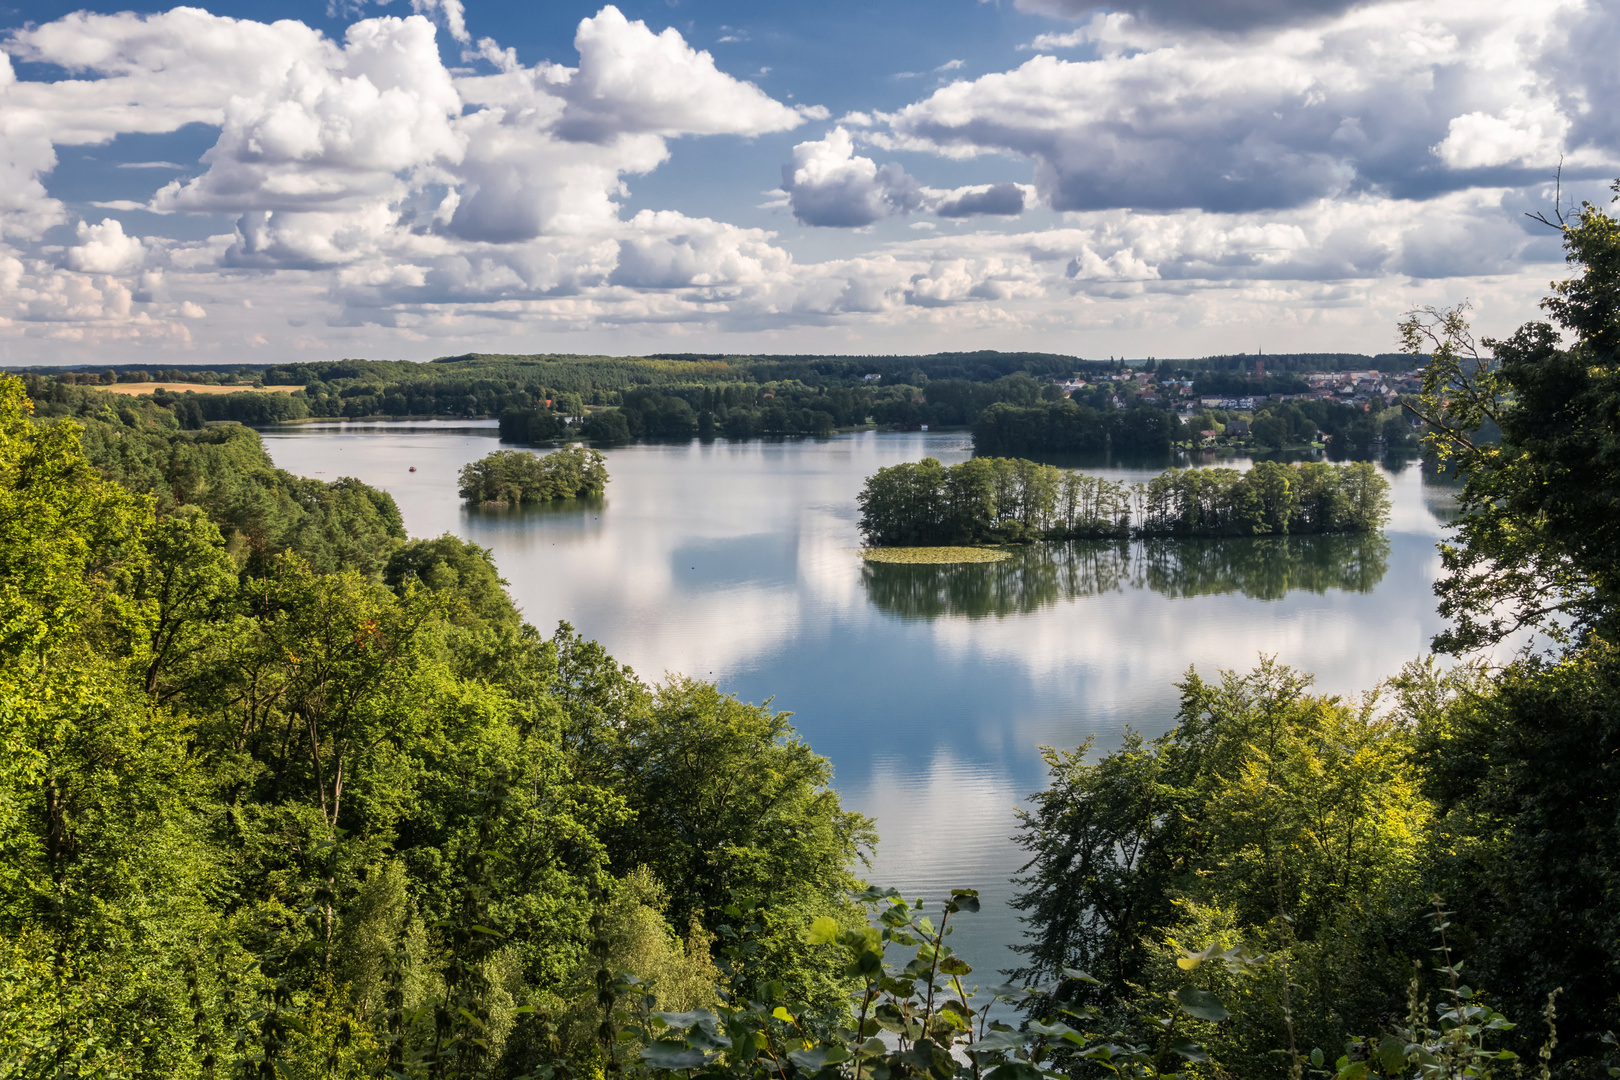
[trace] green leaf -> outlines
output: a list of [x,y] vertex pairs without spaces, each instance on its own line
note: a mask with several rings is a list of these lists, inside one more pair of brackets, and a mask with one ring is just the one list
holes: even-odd
[[1325,1056],[1320,1047],[1311,1049],[1310,1060],[1313,1066],[1319,1068],[1324,1064]]
[[1013,1031],[993,1031],[973,1044],[967,1049],[985,1052],[1021,1049],[1030,1042],[1029,1032]]
[[794,1065],[811,1072],[819,1071],[830,1064],[837,1064],[851,1059],[851,1055],[847,1049],[841,1046],[835,1045],[805,1050],[789,1051],[788,1058]]
[[909,913],[903,905],[894,905],[879,915],[879,922],[890,928],[898,928],[909,924]]
[[684,1044],[671,1040],[659,1040],[643,1048],[641,1052],[641,1058],[654,1068],[672,1070],[687,1069],[703,1065],[707,1059],[707,1055],[701,1050],[686,1047]]
[[880,1057],[888,1053],[888,1047],[882,1039],[874,1036],[866,1039],[858,1048],[858,1052],[861,1057]]
[[1066,978],[1078,980],[1093,985],[1101,985],[1101,981],[1082,970],[1074,968],[1064,967],[1061,972]]
[[663,1021],[671,1028],[684,1029],[701,1025],[717,1029],[717,1019],[714,1013],[704,1009],[700,1009],[682,1013],[670,1012],[655,1012],[650,1015]]
[[787,1023],[795,1023],[795,1019],[788,1011],[785,1007],[779,1005],[774,1008],[771,1014],[774,1018]]
[[997,1080],[1044,1080],[1044,1074],[1036,1067],[1024,1062],[1010,1062],[998,1066],[986,1075]]
[[1029,988],[1006,983],[991,988],[989,992],[994,999],[1001,999],[1016,1003],[1021,1002],[1035,995]]
[[970,974],[973,969],[966,962],[955,956],[945,957],[941,962],[938,969],[942,974],[956,976]]
[[1047,1023],[1031,1019],[1026,1028],[1033,1034],[1063,1038],[1078,1034],[1067,1025],[1060,1022]]
[[1201,1063],[1209,1061],[1209,1055],[1199,1044],[1185,1039],[1177,1039],[1171,1042],[1171,1049],[1176,1053],[1187,1060]]
[[1406,1045],[1404,1040],[1392,1035],[1385,1035],[1377,1047],[1378,1059],[1383,1073],[1396,1073],[1406,1064]]
[[882,971],[882,953],[875,951],[863,951],[857,955],[852,965],[854,974],[859,977],[868,977],[878,974]]
[[1189,986],[1185,986],[1177,990],[1175,997],[1182,1011],[1196,1018],[1212,1022],[1220,1022],[1229,1018],[1230,1014],[1217,997],[1213,993]]
[[1365,1060],[1348,1064],[1336,1073],[1336,1080],[1365,1080],[1368,1073],[1368,1064]]
[[830,944],[837,940],[839,929],[837,921],[829,916],[818,916],[812,922],[806,936],[807,943],[816,946]]

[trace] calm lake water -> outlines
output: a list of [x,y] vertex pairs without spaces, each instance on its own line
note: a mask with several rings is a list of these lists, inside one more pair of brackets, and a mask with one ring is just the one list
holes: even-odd
[[[792,711],[799,733],[833,762],[844,805],[875,817],[882,839],[868,878],[914,895],[938,897],[951,887],[977,887],[987,900],[983,914],[967,917],[952,941],[982,975],[1011,965],[1020,924],[1005,906],[1022,854],[1012,842],[1015,808],[1045,781],[1039,746],[1114,748],[1126,726],[1154,736],[1169,728],[1178,698],[1173,682],[1187,671],[1251,667],[1263,653],[1315,673],[1319,689],[1349,695],[1370,688],[1422,653],[1440,626],[1431,589],[1451,491],[1425,481],[1415,464],[1391,474],[1394,508],[1385,537],[1036,546],[1005,563],[941,567],[866,564],[858,556],[855,497],[865,477],[881,466],[933,456],[949,465],[972,456],[966,435],[866,433],[825,440],[637,446],[608,451],[609,491],[597,505],[500,512],[465,508],[455,494],[458,470],[498,446],[493,423],[300,425],[263,432],[264,443],[279,467],[321,479],[355,476],[394,495],[412,537],[454,534],[491,550],[527,620],[546,630],[565,619],[651,681],[676,672],[714,681],[739,697]],[[1122,480],[1145,479],[1155,469],[1091,469]]]

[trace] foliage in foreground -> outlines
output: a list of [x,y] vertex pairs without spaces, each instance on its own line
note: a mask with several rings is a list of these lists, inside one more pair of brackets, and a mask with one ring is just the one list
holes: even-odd
[[[1140,1017],[1177,977],[1176,947],[1247,945],[1270,958],[1223,991],[1232,1022],[1208,1041],[1212,1061],[1242,1077],[1300,1075],[1276,1049],[1375,1036],[1365,1072],[1402,1072],[1393,1050],[1418,1043],[1425,1002],[1441,1001],[1458,1048],[1447,1067],[1483,1076],[1494,1064],[1463,1045],[1465,1028],[1495,1033],[1496,1047],[1529,1058],[1539,1036],[1502,1018],[1560,1015],[1559,1076],[1612,1076],[1620,994],[1620,905],[1612,884],[1619,834],[1615,761],[1620,752],[1620,682],[1612,525],[1613,391],[1620,367],[1620,225],[1589,205],[1575,222],[1561,222],[1571,262],[1581,270],[1546,304],[1573,343],[1548,324],[1532,324],[1477,353],[1460,312],[1418,312],[1404,327],[1409,344],[1435,346],[1423,404],[1433,451],[1466,479],[1455,541],[1442,545],[1441,611],[1456,619],[1435,646],[1462,653],[1535,629],[1553,649],[1521,653],[1504,666],[1413,664],[1389,685],[1393,704],[1383,711],[1307,694],[1299,677],[1273,664],[1212,686],[1189,676],[1175,730],[1151,743],[1135,737],[1096,761],[1081,751],[1049,755],[1053,781],[1025,818],[1027,972],[1047,976],[1067,965],[1085,965],[1101,980],[1070,997],[1150,1031]],[[1467,963],[1469,988],[1448,952],[1438,979],[1421,981],[1405,1004],[1393,993],[1402,969],[1429,956],[1431,923]],[[1497,424],[1499,443],[1478,435]]]
[[[521,622],[484,552],[451,538],[382,545],[380,570],[321,572],[299,547],[232,547],[204,505],[162,503],[100,477],[84,455],[77,423],[34,424],[19,380],[0,380],[0,1073],[5,1076],[318,1077],[408,1072],[445,1077],[520,1076],[544,1008],[574,1060],[590,1061],[594,967],[603,959],[638,970],[660,1002],[681,1009],[713,1000],[712,940],[735,897],[754,903],[756,961],[798,999],[824,1009],[842,994],[840,980],[811,962],[799,931],[811,918],[842,915],[871,827],[839,806],[827,763],[794,737],[785,716],[680,678],[650,687],[565,626],[549,641]],[[293,532],[291,544],[329,551],[334,537]]]
[[[1174,974],[1159,993],[1141,996],[1131,1023],[1122,1027],[1079,997],[1101,983],[1083,970],[1066,967],[1049,981],[1033,985],[1004,983],[983,990],[947,942],[961,918],[979,909],[978,893],[958,888],[939,904],[937,925],[920,898],[911,902],[893,890],[866,889],[855,897],[866,918],[851,926],[823,917],[810,924],[805,939],[854,986],[843,1015],[818,1015],[783,997],[781,985],[757,978],[747,959],[748,910],[730,909],[744,924],[725,953],[714,1005],[683,1011],[661,1010],[631,974],[598,969],[603,1074],[662,1080],[678,1075],[706,1080],[985,1080],[1057,1080],[1077,1076],[1161,1080],[1272,1075],[1340,1080],[1456,1080],[1523,1074],[1520,1056],[1500,1044],[1515,1025],[1459,980],[1461,966],[1449,947],[1447,914],[1436,904],[1430,918],[1439,945],[1433,971],[1414,970],[1402,1012],[1381,1019],[1382,1032],[1351,1038],[1332,1052],[1300,1045],[1292,1028],[1256,1070],[1220,1056],[1220,1048],[1244,1022],[1222,997],[1279,961],[1243,946],[1173,949]],[[1548,1034],[1539,1051],[1543,1079],[1557,1043],[1553,995],[1543,1009]],[[547,1077],[568,1074],[571,1067],[554,1057],[537,1070]],[[1426,977],[1439,986],[1437,1005],[1422,997]],[[1287,1016],[1286,981],[1281,1007]]]
[[604,458],[598,451],[574,444],[543,456],[520,450],[497,450],[463,467],[459,476],[459,495],[472,503],[520,505],[602,494],[609,479]]
[[868,478],[858,498],[861,531],[872,546],[931,546],[1139,536],[1196,537],[1358,533],[1378,531],[1389,514],[1388,483],[1373,464],[1365,462],[1340,465],[1313,462],[1289,466],[1261,461],[1245,472],[1226,468],[1171,469],[1144,483],[1127,484],[1021,459],[977,458],[948,467],[929,459],[886,467]]
[[[1432,352],[1420,411],[1429,428],[1425,449],[1465,480],[1459,501],[1462,514],[1454,540],[1441,545],[1444,573],[1436,588],[1442,613],[1456,623],[1435,640],[1437,650],[1458,653],[1495,645],[1528,628],[1559,642],[1579,642],[1589,634],[1620,641],[1620,516],[1614,512],[1620,487],[1620,248],[1620,222],[1588,203],[1573,221],[1558,218],[1568,261],[1580,274],[1559,284],[1542,305],[1552,321],[1526,323],[1505,339],[1475,341],[1465,320],[1466,306],[1450,310],[1427,309],[1412,313],[1400,327],[1407,352]],[[1501,440],[1487,440],[1480,433],[1500,429]]]

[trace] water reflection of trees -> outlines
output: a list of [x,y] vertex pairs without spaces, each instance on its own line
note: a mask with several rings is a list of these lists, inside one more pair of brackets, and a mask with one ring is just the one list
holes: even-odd
[[1000,616],[1034,611],[1058,601],[1142,588],[1177,598],[1238,593],[1251,599],[1276,600],[1295,590],[1370,592],[1386,574],[1390,543],[1380,534],[1190,540],[1098,541],[1034,544],[1013,550],[1011,558],[1000,562],[946,565],[863,562],[863,581],[870,598],[880,610],[910,618],[930,618],[943,615]]
[[528,504],[492,503],[468,503],[463,508],[468,517],[482,521],[504,523],[526,523],[544,519],[570,519],[599,514],[606,504],[606,495],[598,493]]

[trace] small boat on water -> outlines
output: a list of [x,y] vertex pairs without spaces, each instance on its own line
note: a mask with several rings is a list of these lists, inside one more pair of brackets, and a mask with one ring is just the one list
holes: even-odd
[[409,471],[413,473],[417,471],[417,469],[415,466],[411,466],[410,468],[409,466]]

